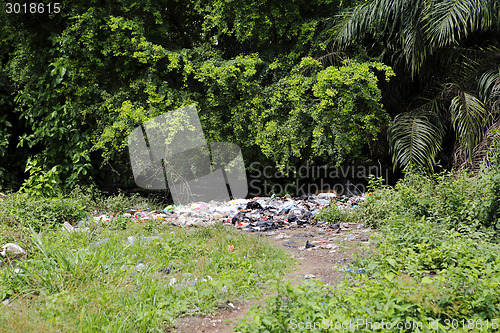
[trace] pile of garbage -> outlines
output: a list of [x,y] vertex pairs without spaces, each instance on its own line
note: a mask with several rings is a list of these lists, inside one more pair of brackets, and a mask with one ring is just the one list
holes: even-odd
[[[223,202],[211,201],[207,203],[203,202],[196,202],[189,205],[167,206],[163,211],[138,210],[128,209],[123,216],[139,220],[149,220],[153,219],[179,226],[208,226],[218,222],[222,222],[250,232],[261,231],[266,231],[289,227],[293,228],[308,225],[320,225],[326,222],[315,219],[315,215],[323,208],[335,203],[341,210],[356,209],[359,203],[365,199],[364,195],[358,196],[337,198],[335,193],[321,193],[316,195],[304,196],[297,198],[286,196],[282,198],[278,197],[257,197],[250,199],[240,199]],[[93,217],[96,223],[109,221],[113,216],[99,215]]]

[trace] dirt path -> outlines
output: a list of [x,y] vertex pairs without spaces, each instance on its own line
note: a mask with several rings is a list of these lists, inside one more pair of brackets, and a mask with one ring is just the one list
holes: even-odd
[[[289,281],[293,284],[300,284],[307,278],[321,279],[325,284],[334,285],[345,279],[346,274],[343,270],[349,267],[353,259],[353,255],[365,255],[362,244],[368,244],[370,229],[364,229],[362,224],[340,224],[336,229],[306,225],[302,228],[292,229],[282,229],[271,232],[260,232],[271,243],[286,250],[297,262],[292,271],[283,279]],[[181,333],[189,333],[196,332],[211,333],[215,332],[222,333],[233,333],[237,322],[246,316],[252,305],[257,302],[253,301],[228,303],[226,307],[222,308],[215,315],[204,317],[198,316],[184,317],[178,320],[178,325],[170,332]],[[305,248],[306,242],[314,247]]]

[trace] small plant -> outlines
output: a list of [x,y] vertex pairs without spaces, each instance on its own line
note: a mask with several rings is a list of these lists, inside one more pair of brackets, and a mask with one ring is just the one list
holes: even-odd
[[372,192],[376,190],[380,189],[384,187],[384,179],[381,177],[377,177],[373,174],[369,174],[371,175],[368,175],[368,181],[367,190],[368,192]]
[[126,229],[128,224],[131,223],[131,219],[128,217],[120,216],[116,215],[108,220],[109,221],[103,221],[101,222],[102,226],[109,229],[110,230],[124,230]]
[[25,171],[30,173],[29,178],[21,185],[20,192],[26,193],[31,196],[46,197],[53,197],[59,195],[61,192],[59,175],[57,165],[47,171],[43,170],[38,164],[37,160],[28,159],[27,165]]
[[111,213],[123,213],[127,209],[143,209],[152,208],[153,203],[140,196],[136,194],[128,196],[121,192],[117,194],[101,198],[100,205],[102,210]]
[[333,224],[333,223],[337,223],[345,220],[345,216],[347,213],[342,212],[337,206],[336,204],[333,204],[328,207],[324,209],[321,210],[315,217],[316,220],[323,220]]
[[52,228],[57,227],[66,221],[73,223],[78,221],[87,219],[88,214],[85,210],[85,203],[62,196],[58,197],[50,197],[48,198],[33,196],[26,193],[14,193],[7,196],[4,200],[0,201],[0,216],[5,216],[4,223],[11,221],[15,221],[16,225],[26,228],[31,224],[38,232],[43,228]]

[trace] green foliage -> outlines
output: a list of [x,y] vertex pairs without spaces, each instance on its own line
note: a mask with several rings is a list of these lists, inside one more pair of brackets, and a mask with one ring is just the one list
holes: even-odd
[[[7,120],[7,116],[3,114],[0,118],[0,123],[2,124],[0,128],[0,137],[2,138],[0,142],[0,157],[4,158],[7,156],[8,152],[8,148],[10,140],[12,134],[10,130],[12,128],[12,124]],[[0,169],[1,174],[0,175],[5,176],[5,171],[2,167],[2,169]],[[3,103],[3,99],[0,99],[0,107]],[[0,94],[0,98],[3,97]]]
[[480,177],[471,177],[465,173],[457,174],[443,173],[430,176],[411,172],[393,188],[381,186],[372,193],[350,217],[379,227],[371,237],[372,247],[367,256],[357,258],[351,269],[356,271],[361,270],[361,274],[349,275],[341,285],[331,286],[312,281],[296,286],[280,286],[278,295],[266,301],[265,307],[254,307],[248,319],[241,322],[237,329],[242,332],[288,332],[305,329],[315,332],[348,331],[370,332],[377,330],[366,323],[390,323],[391,327],[383,326],[384,331],[424,332],[428,331],[445,332],[453,331],[466,332],[470,331],[487,332],[498,329],[500,324],[497,319],[500,314],[500,274],[498,214],[498,169],[494,154],[492,168],[484,170]]
[[444,130],[439,120],[433,112],[416,112],[412,113],[405,113],[397,115],[394,121],[394,125],[390,128],[388,132],[394,167],[398,164],[408,170],[412,165],[425,167],[429,170],[433,170],[435,163],[435,156],[441,149],[441,144],[444,134]]
[[295,73],[280,80],[266,91],[266,98],[259,102],[264,105],[253,110],[251,119],[256,137],[256,143],[267,157],[283,167],[289,162],[300,158],[304,159],[311,155],[309,148],[312,143],[313,120],[311,115],[315,106],[312,102],[310,93],[315,79]]
[[316,125],[313,131],[313,150],[320,156],[333,156],[339,164],[349,156],[354,159],[362,157],[361,148],[371,140],[377,140],[383,126],[391,121],[380,102],[381,96],[376,72],[383,72],[385,80],[389,81],[390,77],[395,75],[391,68],[380,63],[360,63],[346,61],[341,68],[329,67],[318,73],[317,82],[313,88],[314,96],[320,99],[319,108],[315,109],[312,115]]
[[398,181],[394,188],[388,187],[383,187],[368,193],[367,199],[360,204],[362,209],[352,211],[343,218],[355,221],[360,220],[373,227],[379,227],[385,224],[388,217],[396,219],[400,217],[418,220],[424,218],[426,222],[431,224],[436,223],[446,228],[452,229],[477,239],[485,237],[489,239],[500,239],[500,229],[498,204],[499,200],[499,179],[497,167],[492,167],[477,177],[473,177],[464,172],[455,174],[444,172],[430,176],[416,173],[407,173],[404,179]]
[[424,219],[417,220],[410,217],[392,216],[380,230],[379,234],[375,235],[374,239],[378,244],[380,251],[380,256],[374,257],[367,265],[373,274],[377,271],[391,271],[395,273],[403,272],[415,276],[419,276],[423,274],[443,274],[447,271],[454,270],[461,268],[467,270],[472,267],[477,268],[495,260],[494,253],[498,250],[498,246],[484,241],[484,235],[477,235],[473,237],[461,234],[453,230],[449,230],[441,225],[430,223]]
[[[164,330],[174,326],[176,317],[195,314],[204,315],[212,313],[221,306],[242,297],[260,297],[265,281],[282,276],[290,262],[283,252],[269,246],[262,239],[237,232],[221,225],[212,228],[194,229],[175,228],[157,223],[155,230],[146,230],[143,224],[129,224],[125,231],[114,228],[94,229],[88,232],[43,231],[39,234],[32,231],[31,241],[28,247],[29,259],[21,263],[22,274],[14,273],[14,267],[5,267],[0,274],[0,299],[8,298],[18,306],[28,305],[25,318],[18,318],[15,308],[3,307],[0,317],[0,329],[8,332],[10,327],[36,321],[53,330],[152,332]],[[134,236],[136,241],[132,244],[127,240]],[[229,245],[234,247],[234,251],[229,251]]]
[[301,0],[287,3],[276,1],[262,1],[258,3],[246,0],[240,0],[235,2],[217,1],[202,1],[196,2],[200,12],[204,14],[203,28],[206,38],[213,37],[213,43],[223,43],[230,40],[239,44],[244,48],[244,44],[252,44],[260,48],[266,48],[267,52],[274,47],[283,45],[297,40],[305,42],[314,35],[315,26],[322,17],[327,17],[338,8],[339,2],[333,0],[321,1],[305,1]]
[[[9,194],[4,199],[0,199],[0,229],[5,231],[0,238],[0,242],[6,243],[12,235],[7,230],[11,228],[26,232],[31,225],[37,232],[43,229],[59,229],[65,221],[75,224],[80,221],[88,221],[90,212],[100,212],[111,215],[122,215],[126,209],[159,209],[160,205],[153,200],[135,195],[128,196],[122,193],[115,195],[104,195],[94,187],[77,187],[68,193],[58,192],[58,196],[43,196],[33,190]],[[126,224],[125,219],[115,219],[110,223],[115,223],[117,229],[123,229]]]
[[392,100],[390,113],[396,115],[389,136],[394,166],[398,165],[407,170],[413,166],[431,169],[436,165],[435,158],[442,148],[445,135],[454,131],[454,167],[472,166],[478,169],[478,160],[472,155],[481,155],[481,150],[474,151],[490,124],[489,117],[498,117],[498,98],[491,88],[499,85],[495,78],[498,72],[499,13],[497,0],[464,0],[434,1],[426,0],[389,2],[382,0],[371,0],[362,2],[344,12],[341,18],[331,30],[334,37],[334,43],[344,49],[355,46],[360,49],[360,44],[366,47],[365,52],[370,56],[380,59],[395,69],[400,79],[386,91],[387,98]]
[[323,209],[316,215],[315,214],[315,219],[320,221],[324,220],[329,222],[330,223],[335,223],[342,222],[347,218],[345,213],[340,210],[337,205],[333,204],[330,207]]
[[353,209],[341,210],[335,203],[329,206],[320,210],[318,214],[315,217],[316,220],[323,220],[330,223],[347,222],[358,223],[361,221],[368,226],[375,227],[379,225],[388,216],[394,213],[394,208],[391,204],[396,198],[395,191],[390,187],[384,184],[383,178],[370,174],[368,177],[368,181],[366,199],[361,203],[362,209]]
[[[386,81],[394,74],[392,69],[380,63],[369,62],[365,63],[344,62],[343,66],[337,67],[332,66],[307,75],[298,71],[282,79],[268,91],[270,94],[265,109],[258,110],[251,116],[256,133],[256,142],[266,156],[275,161],[283,168],[298,161],[313,160],[339,165],[347,161],[360,160],[364,158],[363,149],[369,148],[372,142],[380,138],[381,128],[391,120],[380,102],[381,97],[376,72],[382,72]],[[302,66],[320,67],[319,63],[309,58],[303,58]]]
[[482,139],[484,134],[485,128],[490,117],[489,111],[482,101],[475,96],[466,92],[461,92],[458,96],[454,97],[451,102],[450,109],[452,120],[451,118],[453,128],[456,133],[457,141],[461,141],[468,159],[471,159],[473,154],[473,150]]
[[[483,0],[460,0],[433,2],[428,0],[386,2],[382,0],[370,0],[346,10],[334,30],[336,41],[343,46],[351,45],[362,40],[368,36],[374,36],[378,42],[386,43],[385,50],[389,50],[394,54],[398,54],[397,61],[403,62],[413,75],[421,71],[425,61],[429,59],[439,48],[444,47],[465,41],[467,37],[477,31],[493,31],[498,30],[498,9],[495,1]],[[390,22],[384,19],[391,17]],[[404,33],[406,38],[401,38]]]
[[[379,63],[349,63],[335,69],[323,68],[314,58],[321,47],[321,34],[325,27],[324,19],[334,14],[343,3],[331,0],[301,1],[285,4],[278,1],[266,1],[258,4],[244,0],[228,3],[223,1],[171,3],[160,0],[146,1],[139,7],[136,2],[127,0],[105,5],[78,1],[64,7],[58,15],[34,16],[25,22],[15,15],[2,16],[1,44],[2,54],[2,72],[12,82],[11,97],[0,97],[12,103],[12,108],[21,121],[11,133],[17,133],[14,142],[46,171],[57,166],[62,188],[91,183],[128,183],[132,181],[127,152],[127,136],[136,127],[148,120],[179,107],[196,103],[207,140],[235,142],[241,147],[245,160],[282,165],[310,159],[319,163],[330,162],[340,164],[350,157],[367,159],[363,152],[385,131],[381,126],[389,121],[383,110],[377,85],[377,76],[391,77],[393,71]],[[18,163],[27,164],[26,156]],[[8,153],[0,147],[0,154]]]
[[367,190],[369,195],[371,195],[370,192],[384,188],[384,179],[381,177],[377,177],[373,174],[369,174],[367,178],[368,180]]
[[38,231],[45,227],[48,228],[55,228],[60,226],[63,222],[68,221],[73,223],[87,218],[88,214],[85,210],[86,206],[85,202],[62,196],[46,198],[33,196],[32,194],[19,193],[10,194],[4,199],[0,201],[0,215],[2,218],[2,222],[10,223],[27,228],[30,224]]
[[118,194],[105,197],[101,197],[96,203],[96,209],[99,210],[99,209],[110,213],[123,213],[127,209],[146,209],[150,208],[157,207],[154,203],[136,194],[128,196],[122,193],[118,193]]
[[[489,279],[480,278],[478,268],[452,270],[442,276],[418,278],[388,273],[376,278],[370,278],[363,276],[355,277],[353,281],[347,281],[335,288],[316,282],[311,282],[298,286],[286,286],[281,288],[278,296],[268,301],[264,311],[255,310],[251,313],[252,321],[246,321],[240,324],[237,329],[242,332],[290,332],[301,328],[314,332],[349,331],[370,332],[374,330],[367,322],[376,323],[383,323],[388,332],[397,328],[404,332],[423,331],[449,332],[453,328],[460,333],[472,330],[479,332],[488,332],[492,330],[492,322],[498,328],[497,316],[500,310],[497,305],[500,295],[498,290],[500,262],[496,261],[482,271]],[[429,329],[429,324],[439,322],[437,327]],[[404,324],[398,327],[398,323]]]
[[38,162],[35,160],[28,160],[27,167],[25,172],[29,171],[30,175],[28,179],[24,182],[19,191],[27,194],[34,197],[36,196],[41,197],[52,197],[57,196],[60,192],[60,182],[58,170],[57,166],[55,166],[48,171],[43,171],[41,167],[38,166]]

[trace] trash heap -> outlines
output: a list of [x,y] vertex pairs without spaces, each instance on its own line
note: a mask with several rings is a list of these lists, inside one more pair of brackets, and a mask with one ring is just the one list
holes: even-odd
[[[167,206],[163,211],[137,210],[128,209],[123,216],[139,220],[149,220],[153,219],[179,226],[208,226],[218,222],[222,222],[250,232],[267,231],[282,228],[294,228],[308,225],[320,225],[326,222],[314,219],[319,210],[332,204],[336,204],[341,210],[356,209],[359,203],[365,199],[364,195],[358,196],[337,198],[334,193],[319,193],[321,194],[294,198],[287,196],[283,198],[277,197],[257,197],[250,199],[240,199],[223,202],[211,201],[207,203],[201,202],[196,202],[189,205]],[[108,221],[114,217],[104,215],[94,216],[95,222]]]

